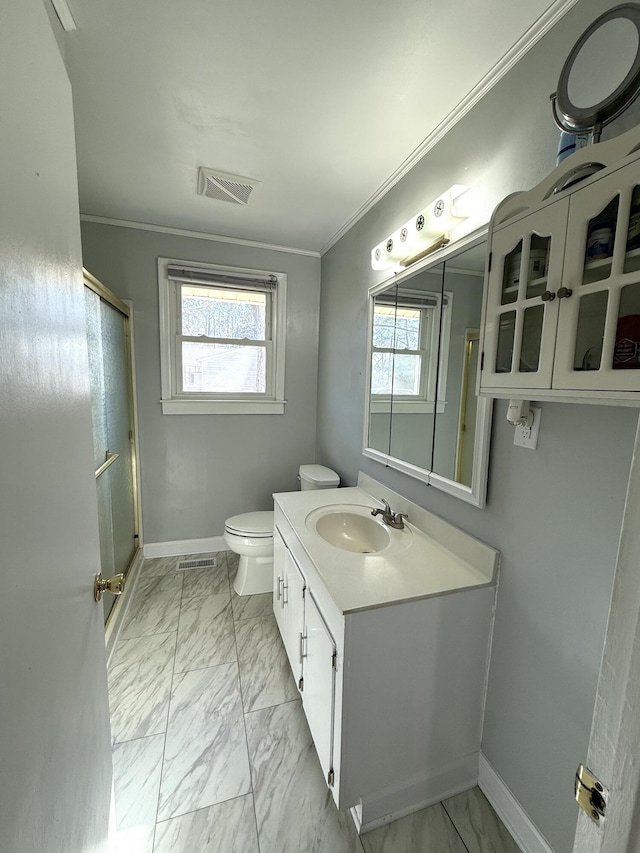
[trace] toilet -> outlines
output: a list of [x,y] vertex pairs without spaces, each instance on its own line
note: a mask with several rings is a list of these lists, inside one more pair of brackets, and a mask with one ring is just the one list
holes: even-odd
[[[238,571],[233,584],[235,592],[239,595],[250,595],[271,592],[273,584],[273,539],[274,511],[260,511],[241,514],[228,518],[225,522],[224,538],[229,549],[240,556]],[[305,464],[300,466],[298,477],[302,490],[337,488],[341,482],[337,473],[324,466],[316,464]]]

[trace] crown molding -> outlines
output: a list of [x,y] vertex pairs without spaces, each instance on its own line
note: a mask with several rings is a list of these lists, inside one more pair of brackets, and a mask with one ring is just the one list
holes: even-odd
[[80,214],[80,221],[160,233],[237,245],[253,248],[316,258],[322,257],[319,251],[306,250],[249,240],[241,238],[217,235],[201,232],[151,224],[85,214]]
[[580,0],[554,0],[547,10],[501,59],[457,105],[374,193],[332,237],[321,249],[320,254],[324,255],[329,250],[428,153],[481,99],[503,76]]

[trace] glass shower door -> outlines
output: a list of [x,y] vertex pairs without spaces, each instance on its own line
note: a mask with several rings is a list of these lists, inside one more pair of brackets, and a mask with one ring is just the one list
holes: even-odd
[[[130,351],[128,331],[129,317],[88,287],[85,291],[90,370],[95,472],[99,519],[102,577],[109,577],[120,572],[125,574],[137,550],[137,523],[133,434],[133,405]],[[113,593],[105,592],[103,597],[105,623],[115,601]]]

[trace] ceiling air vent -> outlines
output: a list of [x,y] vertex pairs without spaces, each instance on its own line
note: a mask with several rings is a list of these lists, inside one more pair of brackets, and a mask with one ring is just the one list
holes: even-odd
[[247,205],[253,192],[258,189],[261,184],[258,180],[225,173],[206,168],[200,166],[198,177],[198,194],[217,200],[242,205]]

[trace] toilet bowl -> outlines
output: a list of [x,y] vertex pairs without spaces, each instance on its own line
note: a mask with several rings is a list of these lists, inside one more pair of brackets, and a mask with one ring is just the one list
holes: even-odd
[[[273,585],[273,539],[274,511],[259,511],[236,515],[226,520],[225,525],[224,538],[229,549],[240,556],[239,567],[233,584],[235,592],[239,595],[250,595],[271,592]],[[337,488],[340,482],[339,476],[332,470],[320,465],[300,465],[299,476],[301,490]]]
[[272,589],[273,543],[273,535],[274,515],[273,511],[263,511],[246,513],[234,516],[226,520],[224,535],[228,548],[240,556],[238,571],[234,580],[234,588],[238,595],[248,595],[268,592]]

